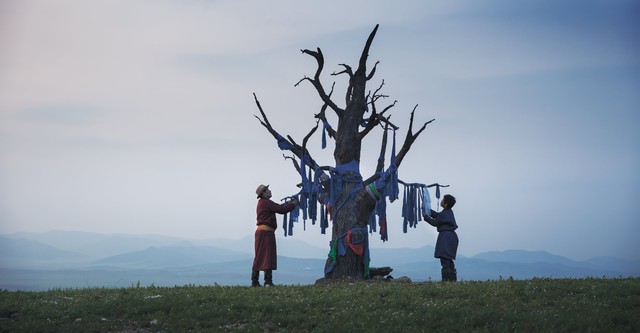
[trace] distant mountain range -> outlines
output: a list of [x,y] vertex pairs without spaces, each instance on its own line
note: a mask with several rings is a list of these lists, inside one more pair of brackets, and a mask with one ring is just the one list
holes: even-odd
[[[196,240],[154,235],[139,236],[119,234],[105,234],[65,231],[52,231],[44,233],[19,233],[0,236],[0,289],[15,290],[44,290],[60,288],[148,286],[203,285],[248,285],[253,253],[253,240],[251,236],[239,240],[225,239]],[[456,261],[459,280],[487,280],[503,278],[526,279],[537,277],[544,278],[564,278],[605,277],[610,278],[640,276],[640,261],[606,257],[595,258],[585,261],[575,261],[543,251],[508,250],[481,253],[471,257],[460,256]],[[328,251],[298,240],[288,239],[278,243],[278,270],[274,272],[274,279],[281,284],[310,284],[322,276]],[[371,248],[371,267],[391,266],[393,277],[407,276],[414,281],[440,280],[439,262],[432,257],[433,247],[426,246],[419,248]]]

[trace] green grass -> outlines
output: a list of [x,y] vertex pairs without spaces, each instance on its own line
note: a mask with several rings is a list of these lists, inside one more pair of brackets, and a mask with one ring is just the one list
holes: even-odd
[[451,332],[640,332],[640,278],[625,279],[544,279],[446,283],[434,282],[409,284],[389,282],[362,282],[312,286],[280,286],[272,288],[257,288],[234,286],[135,287],[118,289],[65,289],[42,292],[0,292],[0,332],[198,332],[224,331],[287,332],[424,332],[430,331]]

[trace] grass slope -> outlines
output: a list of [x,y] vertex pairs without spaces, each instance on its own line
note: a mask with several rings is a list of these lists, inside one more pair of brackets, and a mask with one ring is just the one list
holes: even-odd
[[490,331],[561,332],[589,331],[600,332],[640,332],[640,278],[622,279],[534,279],[530,280],[468,281],[457,283],[430,282],[426,283],[364,282],[300,286],[280,286],[272,288],[256,288],[237,286],[136,287],[115,289],[98,288],[82,289],[60,289],[43,292],[0,292],[0,331],[7,332],[209,332],[213,331],[364,332]]

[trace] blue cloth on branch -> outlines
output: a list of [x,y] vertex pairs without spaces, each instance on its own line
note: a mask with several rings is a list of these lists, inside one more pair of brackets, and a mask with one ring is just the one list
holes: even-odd
[[423,196],[422,209],[422,213],[425,215],[430,213],[431,209],[431,203],[430,194],[428,189],[429,188],[425,186],[422,190],[423,190]]
[[283,137],[280,135],[278,135],[277,141],[278,145],[281,150],[291,150],[293,146]]
[[326,139],[327,131],[331,129],[331,127],[328,123],[327,121],[323,120],[322,139],[321,148],[324,149],[325,149],[327,144]]
[[389,168],[388,169],[388,175],[390,178],[387,182],[387,190],[386,192],[389,197],[390,202],[394,202],[399,196],[398,176],[396,162],[396,132],[394,129],[393,134],[393,140],[392,149]]
[[413,183],[415,184],[404,184],[404,193],[402,213],[403,219],[403,232],[406,233],[409,226],[415,228],[421,219],[421,210],[423,195],[422,188],[426,186],[422,184]]

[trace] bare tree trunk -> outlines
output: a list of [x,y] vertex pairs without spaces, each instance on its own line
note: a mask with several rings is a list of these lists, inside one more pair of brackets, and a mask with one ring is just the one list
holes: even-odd
[[[368,263],[364,262],[366,256],[357,254],[349,247],[348,240],[345,235],[351,230],[357,241],[364,240],[365,251],[368,251],[368,220],[374,209],[376,203],[367,193],[364,189],[358,189],[362,185],[354,183],[350,183],[343,188],[343,196],[349,194],[355,189],[358,190],[351,200],[346,201],[334,217],[334,221],[332,229],[332,242],[342,242],[346,250],[346,254],[343,256],[338,255],[333,270],[325,275],[325,278],[332,279],[347,277],[358,279],[366,278],[365,273],[365,266],[368,267]],[[328,258],[325,268],[332,263],[332,259]]]

